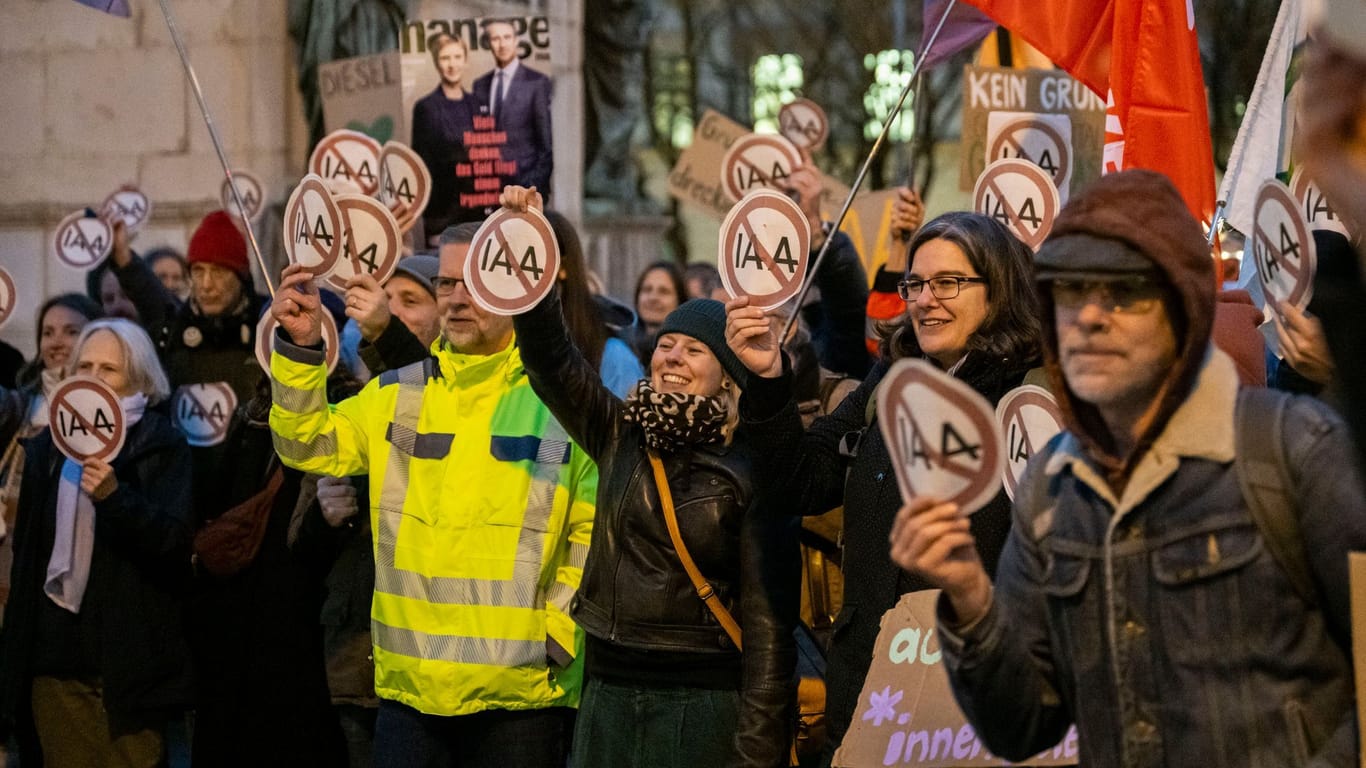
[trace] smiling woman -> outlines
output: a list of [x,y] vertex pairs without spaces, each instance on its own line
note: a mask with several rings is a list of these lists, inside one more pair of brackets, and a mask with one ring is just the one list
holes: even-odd
[[[792,390],[779,379],[751,376],[750,394],[741,429],[747,431],[759,451],[785,469],[775,486],[780,507],[805,515],[819,514],[844,503],[844,603],[834,625],[828,659],[826,713],[830,736],[824,759],[827,765],[850,724],[872,655],[881,617],[904,593],[929,588],[922,579],[901,571],[889,558],[888,536],[901,501],[887,449],[873,410],[878,388],[892,361],[904,357],[923,357],[957,377],[993,403],[1022,382],[1027,371],[1039,363],[1040,323],[1038,304],[1031,279],[1031,252],[998,222],[970,212],[948,213],[922,226],[909,245],[907,269],[898,290],[906,305],[904,316],[884,330],[883,359],[833,414],[816,420],[803,436],[799,421],[776,418]],[[1010,501],[1002,491],[971,518],[971,531],[988,571],[992,574],[1010,528]]]

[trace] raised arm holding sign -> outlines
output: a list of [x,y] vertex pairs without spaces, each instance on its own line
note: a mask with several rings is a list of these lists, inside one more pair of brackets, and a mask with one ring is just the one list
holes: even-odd
[[271,305],[271,314],[296,345],[311,346],[322,342],[322,309],[320,292],[313,282],[313,273],[305,266],[295,263],[289,265],[283,270],[275,301]]

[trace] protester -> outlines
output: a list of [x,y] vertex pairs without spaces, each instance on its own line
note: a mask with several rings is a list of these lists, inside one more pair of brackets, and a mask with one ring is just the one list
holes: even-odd
[[1358,740],[1353,690],[1347,554],[1366,547],[1366,497],[1359,475],[1340,461],[1350,449],[1345,427],[1330,410],[1313,400],[1240,386],[1231,360],[1210,343],[1214,298],[1213,264],[1200,227],[1169,180],[1152,171],[1132,170],[1104,176],[1070,200],[1036,258],[1039,295],[1045,309],[1045,357],[1067,430],[1033,458],[1017,489],[1015,521],[993,585],[958,508],[931,498],[909,499],[896,519],[893,559],[944,590],[938,606],[938,635],[956,697],[980,738],[993,753],[1017,761],[1053,745],[1076,723],[1082,765],[1357,765]]
[[687,265],[684,270],[684,276],[687,299],[704,298],[709,298],[723,301],[727,298],[720,274],[715,264],[704,262],[694,262]]
[[190,455],[184,438],[155,406],[169,395],[169,386],[147,333],[126,319],[109,319],[87,323],[71,351],[70,373],[98,377],[120,397],[127,435],[120,453],[109,461],[93,458],[80,462],[60,457],[47,430],[29,441],[15,542],[14,584],[0,646],[0,712],[7,732],[17,716],[32,714],[42,749],[42,763],[50,768],[103,765],[158,766],[164,761],[163,732],[169,720],[189,704],[193,680],[184,636],[182,603],[190,578]]
[[[868,279],[860,257],[849,236],[843,232],[834,230],[834,224],[823,220],[821,214],[823,191],[821,176],[807,153],[803,152],[804,163],[793,170],[786,182],[787,188],[806,216],[811,238],[812,288],[801,311],[822,368],[833,373],[860,379],[866,376],[874,361],[862,344],[866,327],[866,310],[869,296]],[[820,265],[814,263],[828,238],[831,242]]]
[[[1340,413],[1343,409],[1342,395],[1338,387],[1335,366],[1322,323],[1318,316],[1324,301],[1322,293],[1316,291],[1303,311],[1292,304],[1284,303],[1275,306],[1272,316],[1281,358],[1275,361],[1269,385],[1284,391],[1317,396]],[[1341,264],[1351,268],[1356,257],[1348,239],[1339,232],[1319,229],[1312,232],[1317,264],[1326,264],[1330,273],[1342,269]]]
[[[439,262],[434,254],[415,254],[399,261],[394,273],[381,288],[371,275],[363,274],[352,278],[345,299],[347,317],[354,321],[346,323],[341,334],[342,355],[362,381],[395,365],[385,365],[385,355],[406,354],[412,359],[420,359],[439,335],[439,321],[435,289],[432,282],[437,276]],[[391,318],[397,318],[400,323],[390,323]]]
[[[884,341],[884,358],[830,416],[815,420],[803,437],[798,422],[773,417],[792,396],[790,383],[763,375],[751,377],[751,399],[746,419],[758,449],[788,469],[776,483],[783,501],[779,506],[801,515],[815,515],[844,504],[844,603],[834,625],[828,660],[826,720],[830,739],[822,763],[827,765],[848,729],[870,662],[882,615],[905,593],[927,588],[927,581],[900,572],[888,557],[886,543],[900,500],[890,458],[874,412],[877,390],[892,361],[908,357],[922,358],[962,380],[992,403],[1023,382],[1026,372],[1038,364],[1040,323],[1030,277],[1031,252],[995,220],[974,213],[948,213],[921,227],[910,243],[907,269],[899,286],[906,313]],[[1010,526],[1010,501],[1002,491],[972,517],[971,529],[983,549],[983,561],[993,568]],[[748,306],[734,313],[729,334],[762,335],[774,331],[772,319]]]
[[655,337],[664,319],[686,299],[687,295],[682,273],[672,261],[657,261],[646,267],[638,278],[633,295],[635,312],[639,322],[631,344],[644,368],[648,369],[655,344]]
[[370,487],[370,520],[376,539],[376,586],[372,609],[376,692],[381,700],[375,728],[375,765],[563,766],[582,676],[582,635],[567,614],[591,535],[596,467],[567,437],[529,387],[509,321],[475,306],[465,286],[464,259],[470,245],[449,229],[442,237],[437,292],[443,336],[423,361],[373,378],[359,395],[329,407],[324,396],[319,297],[305,269],[286,267],[272,311],[281,328],[271,366],[276,403],[270,416],[277,452],[287,465],[330,476],[377,473]]
[[[606,389],[568,335],[558,289],[534,309],[514,318],[523,358],[534,389],[573,438],[600,466],[598,526],[571,613],[587,634],[588,680],[574,733],[573,765],[672,764],[683,755],[697,765],[784,766],[791,737],[788,716],[795,659],[794,629],[799,598],[796,531],[778,515],[759,515],[757,471],[761,460],[735,431],[739,421],[738,404],[748,373],[725,343],[723,305],[707,298],[689,301],[663,318],[648,378],[640,381],[623,402]],[[695,589],[669,530],[675,527],[729,617],[719,618]],[[501,201],[515,211],[541,207],[537,191],[507,186]],[[718,631],[732,615],[739,629]]]
[[173,248],[161,247],[147,252],[142,258],[167,291],[180,302],[188,300],[191,290],[189,265],[181,254]]

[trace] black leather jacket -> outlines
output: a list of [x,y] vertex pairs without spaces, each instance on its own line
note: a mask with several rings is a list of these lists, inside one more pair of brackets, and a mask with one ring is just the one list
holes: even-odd
[[[599,484],[593,537],[579,590],[571,606],[572,617],[594,638],[630,648],[704,654],[734,654],[738,652],[692,586],[671,544],[639,427],[623,420],[623,404],[607,390],[565,333],[557,292],[515,322],[521,356],[534,389],[574,440],[599,464]],[[788,716],[795,659],[794,629],[799,599],[799,566],[796,530],[784,516],[766,512],[756,494],[766,471],[741,434],[730,446],[700,446],[686,456],[662,455],[683,539],[698,566],[742,627],[740,707],[731,766],[785,766],[790,741]]]

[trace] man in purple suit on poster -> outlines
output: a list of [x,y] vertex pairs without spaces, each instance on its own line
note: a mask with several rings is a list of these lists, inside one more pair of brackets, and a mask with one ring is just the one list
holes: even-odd
[[487,114],[494,116],[499,130],[506,133],[507,141],[502,150],[502,160],[516,164],[514,173],[504,176],[504,183],[536,188],[547,196],[550,191],[550,179],[553,166],[551,135],[551,79],[523,64],[518,57],[518,33],[512,21],[492,18],[483,25],[496,68],[474,82],[473,91],[479,103],[487,106]]

